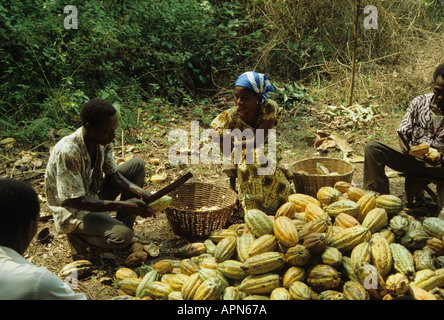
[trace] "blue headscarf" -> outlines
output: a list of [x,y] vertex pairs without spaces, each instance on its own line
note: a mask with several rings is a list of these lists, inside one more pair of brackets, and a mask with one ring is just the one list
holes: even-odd
[[247,88],[257,93],[263,94],[262,95],[261,103],[264,101],[270,96],[266,93],[275,91],[271,84],[266,75],[252,71],[243,73],[236,81],[235,86]]

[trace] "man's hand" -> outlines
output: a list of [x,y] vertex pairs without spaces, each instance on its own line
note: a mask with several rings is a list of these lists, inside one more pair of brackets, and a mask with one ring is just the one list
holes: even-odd
[[151,217],[155,217],[155,213],[151,210],[148,204],[142,200],[136,198],[132,198],[132,199],[121,201],[121,205],[122,207],[119,211],[124,212],[122,213],[133,214],[138,215],[144,218]]
[[433,148],[430,148],[428,153],[424,156],[424,161],[429,164],[433,166],[436,166],[440,164],[443,158],[443,154],[437,150]]
[[407,156],[411,157],[411,154],[410,156],[409,151],[408,147],[410,147],[406,145],[405,142],[403,142],[405,141],[408,142],[407,138],[404,136],[404,141],[403,141],[403,139],[399,138],[399,142],[400,148],[402,152],[405,156]]

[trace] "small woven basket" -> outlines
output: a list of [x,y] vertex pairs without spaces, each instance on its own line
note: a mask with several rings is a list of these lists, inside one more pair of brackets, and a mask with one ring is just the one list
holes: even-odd
[[[343,181],[351,183],[353,178],[354,168],[351,164],[343,160],[323,157],[316,158],[312,158],[300,160],[291,165],[290,168],[294,175],[293,179],[296,192],[306,194],[315,197],[319,189],[324,186],[334,186],[335,183],[339,181]],[[317,173],[317,163],[320,163],[329,169],[330,173],[337,173],[334,175],[321,175]],[[299,173],[299,171],[303,171],[306,173]]]
[[194,182],[192,183],[187,183],[178,188],[170,194],[173,199],[169,207],[166,211],[167,218],[175,234],[182,237],[191,238],[205,237],[213,231],[224,227],[232,213],[237,200],[237,193],[231,189],[207,183]]

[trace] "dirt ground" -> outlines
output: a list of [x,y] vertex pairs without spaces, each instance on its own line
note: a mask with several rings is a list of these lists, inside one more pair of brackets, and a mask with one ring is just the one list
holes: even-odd
[[[335,132],[344,138],[357,155],[362,155],[365,142],[372,138],[392,143],[394,138],[395,129],[400,119],[395,116],[388,117],[383,121],[374,121],[356,129],[341,127],[341,123],[334,128],[330,120],[322,116],[322,105],[309,107],[306,118],[295,124],[291,110],[285,113],[282,118],[278,138],[284,149],[282,163],[288,167],[297,160],[320,155],[330,157],[341,158],[342,154],[337,148],[328,149],[320,154],[313,144],[313,138],[320,128],[327,134]],[[44,187],[44,169],[32,171],[11,171],[11,163],[3,169],[1,175],[25,180],[31,183],[39,195],[41,206],[41,219],[39,227],[39,234],[49,230],[49,235],[43,239],[36,236],[24,256],[37,266],[43,266],[56,274],[72,260],[65,235],[56,234],[51,213],[46,205]],[[189,128],[189,121],[172,119],[166,124],[154,124],[137,132],[131,132],[134,143],[127,149],[126,156],[131,155],[144,159],[148,165],[148,174],[167,173],[167,180],[160,184],[146,184],[145,189],[155,191],[172,182],[186,172],[187,168],[171,166],[168,161],[168,131],[174,128]],[[75,291],[85,293],[89,300],[105,300],[118,296],[118,290],[115,285],[114,275],[117,269],[123,266],[129,250],[95,250],[93,259],[94,271],[92,275],[78,282]],[[172,257],[172,250],[187,243],[189,241],[174,234],[165,214],[161,213],[155,218],[137,218],[134,230],[146,240],[156,242],[161,250],[159,256],[149,258],[145,264],[149,265],[161,259]],[[189,169],[193,173],[195,181],[204,181],[229,187],[229,180],[221,170],[222,165],[190,165]],[[392,193],[403,198],[403,178],[395,177],[391,179]],[[362,162],[354,164],[353,184],[360,186],[362,182]],[[37,148],[33,151],[39,151],[45,167],[49,151],[46,146]],[[119,142],[115,145],[116,157],[121,157]],[[18,157],[19,149],[18,147],[8,157]],[[156,158],[160,160],[158,165],[151,165],[150,160]],[[392,137],[387,137],[387,132],[393,132]],[[221,111],[227,106],[219,106]]]

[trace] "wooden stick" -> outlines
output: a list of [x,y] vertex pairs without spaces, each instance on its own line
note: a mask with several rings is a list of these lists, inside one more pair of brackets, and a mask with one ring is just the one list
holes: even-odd
[[347,105],[351,106],[353,103],[354,84],[355,76],[355,69],[356,55],[357,47],[358,29],[360,10],[360,0],[357,0],[357,7],[355,19],[354,32],[354,41],[353,45],[352,62],[352,76],[350,90],[349,100],[349,104]]
[[125,155],[124,140],[124,131],[122,128],[121,133],[121,147],[122,157],[125,162]]

